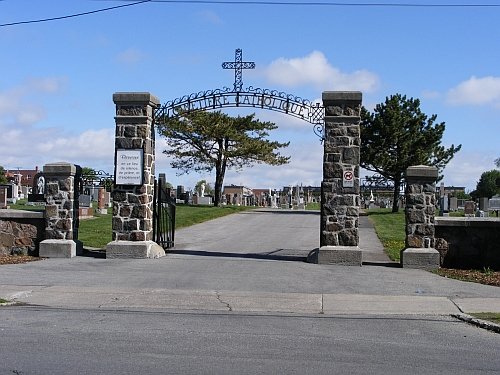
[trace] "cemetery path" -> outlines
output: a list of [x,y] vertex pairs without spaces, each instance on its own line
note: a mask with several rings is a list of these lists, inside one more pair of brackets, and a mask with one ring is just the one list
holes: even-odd
[[293,211],[266,209],[259,209],[246,211],[182,229],[176,231],[176,242],[175,249],[168,254],[187,254],[205,256],[241,257],[245,256],[259,258],[290,260],[298,260],[302,261],[307,257],[308,253],[319,246],[319,224],[320,218],[319,211]]
[[[311,250],[319,247],[319,235],[320,215],[319,211],[296,211],[265,209],[247,211],[178,230],[176,234],[176,243],[175,250],[169,251],[169,254],[232,257],[248,257],[279,260],[291,260],[304,261]],[[363,263],[367,265],[372,264],[385,264],[389,266],[398,266],[384,252],[383,246],[376,234],[373,225],[367,216],[362,215],[359,219],[359,246],[363,252]]]

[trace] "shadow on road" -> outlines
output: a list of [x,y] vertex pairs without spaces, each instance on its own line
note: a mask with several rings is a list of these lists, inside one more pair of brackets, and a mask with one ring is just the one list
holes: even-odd
[[302,255],[300,254],[283,254],[283,255],[268,253],[236,253],[216,252],[197,250],[169,250],[167,254],[187,255],[196,256],[211,257],[234,258],[249,259],[268,260],[283,261],[287,261],[306,262],[307,254]]

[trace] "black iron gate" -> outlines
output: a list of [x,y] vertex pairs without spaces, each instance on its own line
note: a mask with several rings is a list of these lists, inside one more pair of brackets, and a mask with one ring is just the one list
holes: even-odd
[[153,238],[156,243],[166,249],[174,247],[175,223],[175,216],[176,206],[174,198],[171,198],[170,189],[166,187],[166,181],[164,175],[160,174],[160,177],[157,181],[155,178],[153,202]]

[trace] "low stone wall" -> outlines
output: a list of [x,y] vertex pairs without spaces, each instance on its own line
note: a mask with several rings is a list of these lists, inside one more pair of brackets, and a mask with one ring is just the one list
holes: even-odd
[[0,255],[22,254],[34,256],[39,256],[39,243],[44,240],[45,222],[43,211],[32,211],[12,210],[0,210]]
[[489,217],[435,217],[435,247],[440,253],[440,261],[441,267],[463,269],[476,269],[481,270],[488,267],[495,270],[500,271],[500,219]]

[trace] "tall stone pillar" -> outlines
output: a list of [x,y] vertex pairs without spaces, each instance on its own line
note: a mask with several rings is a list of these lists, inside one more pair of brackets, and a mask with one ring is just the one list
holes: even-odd
[[435,194],[436,192],[436,181],[438,177],[438,168],[420,165],[407,168],[405,173],[406,185],[405,196],[406,206],[405,210],[406,224],[406,235],[405,248],[401,253],[400,261],[402,266],[406,268],[435,269],[439,268],[440,264],[440,254],[435,248],[435,231],[434,222],[436,206]]
[[360,114],[362,98],[362,92],[323,92],[322,98],[325,111],[325,130],[321,210],[320,248],[316,253],[316,262],[322,264],[338,264],[362,266],[362,250],[358,247],[359,241],[358,225],[360,200],[359,195],[360,132]]
[[59,163],[48,164],[43,167],[43,173],[46,183],[45,199],[46,203],[45,212],[45,221],[46,225],[45,234],[45,240],[40,243],[39,256],[52,258],[56,257],[61,258],[73,257],[82,253],[83,249],[82,243],[78,239],[78,229],[79,225],[78,210],[78,196],[79,192],[77,191],[78,181],[81,175],[81,167],[69,163],[61,162]]
[[113,198],[112,241],[106,246],[106,258],[137,258],[156,257],[164,255],[164,250],[152,241],[153,198],[154,182],[155,145],[153,123],[154,110],[160,103],[159,99],[150,93],[138,92],[129,93],[115,93],[112,98],[116,106],[115,163],[115,186],[112,194]]

